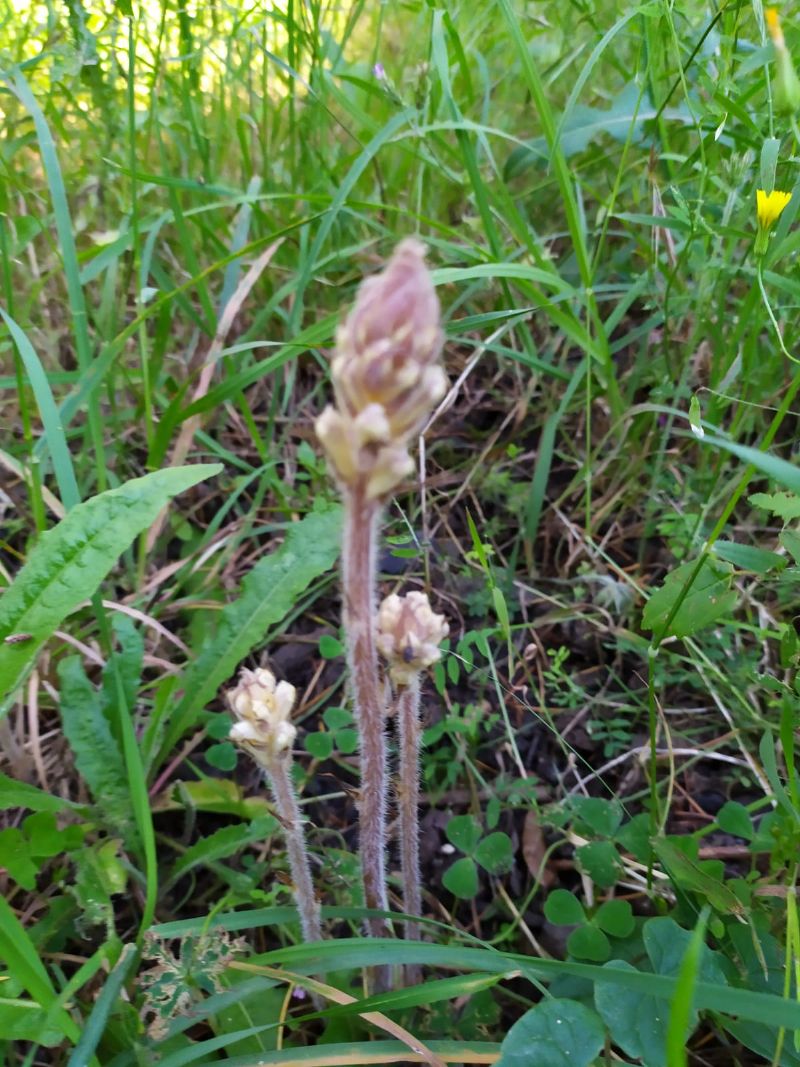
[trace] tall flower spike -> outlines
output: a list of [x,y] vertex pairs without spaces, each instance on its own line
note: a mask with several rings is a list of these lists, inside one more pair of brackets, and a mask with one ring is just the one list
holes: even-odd
[[[426,594],[415,591],[402,596],[392,594],[383,600],[378,613],[378,647],[389,666],[389,673],[395,689],[395,707],[399,744],[398,780],[396,789],[403,889],[404,911],[411,915],[420,915],[422,903],[419,852],[419,804],[420,798],[419,769],[421,750],[421,729],[419,709],[421,672],[441,658],[439,644],[448,633],[448,625],[443,616],[433,613]],[[406,938],[419,940],[420,935],[419,923],[409,922],[406,927]],[[420,980],[419,968],[408,966],[406,973],[407,984],[414,984]]]
[[[386,805],[387,783],[385,726],[386,705],[375,640],[375,582],[378,526],[383,503],[414,467],[407,448],[446,389],[446,378],[438,362],[443,340],[438,299],[424,260],[425,248],[418,240],[408,239],[399,244],[384,271],[361,284],[354,306],[337,333],[337,346],[331,369],[336,403],[317,419],[316,430],[341,489],[344,505],[342,571],[344,627],[354,709],[359,733],[360,782],[360,849],[365,901],[368,908],[388,910],[386,879]],[[377,937],[388,931],[384,920],[371,919],[367,928]],[[385,969],[378,974],[377,987],[386,986]]]
[[362,283],[350,314],[337,332],[337,346],[331,369],[337,405],[326,409],[317,421],[316,431],[343,486],[365,478],[370,498],[385,498],[412,470],[407,450],[408,441],[420,427],[446,388],[445,374],[437,362],[443,343],[438,299],[424,261],[425,246],[412,237],[401,242],[384,271]]
[[291,776],[291,751],[296,735],[296,729],[290,720],[296,697],[295,687],[286,682],[277,682],[273,674],[265,669],[245,670],[241,672],[238,685],[227,693],[228,704],[237,720],[230,732],[230,739],[244,749],[264,771],[270,786],[276,811],[285,835],[295,897],[305,941],[317,941],[322,939],[319,910],[314,891],[301,816]]

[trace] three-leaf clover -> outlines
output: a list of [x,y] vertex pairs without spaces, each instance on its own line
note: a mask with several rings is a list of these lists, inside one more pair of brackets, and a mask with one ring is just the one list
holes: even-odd
[[477,894],[479,886],[478,866],[495,876],[511,868],[513,861],[513,850],[511,841],[507,834],[497,831],[484,836],[482,828],[476,819],[469,815],[461,815],[451,818],[446,828],[446,834],[450,843],[466,855],[453,863],[444,873],[442,881],[445,888],[461,899],[471,899]]
[[604,902],[590,917],[576,896],[564,889],[555,889],[548,895],[544,908],[545,917],[554,925],[575,926],[567,941],[567,948],[572,957],[600,962],[608,960],[611,954],[611,945],[607,937],[626,938],[633,932],[635,921],[630,904],[625,900],[613,899]]

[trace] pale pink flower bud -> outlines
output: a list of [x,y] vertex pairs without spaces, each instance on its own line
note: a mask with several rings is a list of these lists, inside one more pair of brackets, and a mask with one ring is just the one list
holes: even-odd
[[[439,302],[424,261],[426,250],[424,245],[415,238],[407,238],[398,245],[386,267],[381,273],[368,278],[361,284],[356,301],[342,329],[347,342],[360,351],[373,346],[383,346],[388,342],[393,343],[392,355],[398,367],[412,358],[429,364],[438,357],[441,341]],[[379,376],[373,373],[372,378],[376,382]]]
[[[317,421],[316,431],[334,465],[339,480],[348,485],[361,474],[372,486],[370,496],[387,495],[410,470],[410,461],[399,462],[397,447],[406,445],[411,436],[421,428],[436,402],[445,394],[447,380],[438,362],[443,340],[438,299],[424,260],[425,248],[418,240],[408,238],[398,246],[383,272],[362,282],[352,311],[337,333],[337,350],[331,366],[339,420],[327,410]],[[393,454],[384,455],[378,445],[392,444]]]
[[263,766],[290,752],[297,732],[290,719],[296,696],[295,687],[284,681],[278,682],[270,671],[263,669],[252,671],[245,669],[240,674],[239,685],[227,693],[228,703],[238,720],[231,729],[229,736],[231,740],[245,748]]
[[391,678],[397,686],[408,686],[420,672],[439,660],[441,656],[439,645],[450,630],[444,616],[433,613],[426,593],[415,591],[402,596],[392,594],[384,599],[379,609],[377,623],[378,629],[377,648],[389,664]]

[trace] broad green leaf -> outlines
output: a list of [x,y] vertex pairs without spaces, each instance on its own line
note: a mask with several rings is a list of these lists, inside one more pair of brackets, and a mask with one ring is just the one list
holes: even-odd
[[190,869],[201,864],[209,864],[228,857],[249,845],[263,840],[275,832],[278,824],[274,817],[270,815],[255,817],[250,823],[224,827],[207,837],[202,838],[184,852],[173,867],[169,881],[173,883]]
[[611,947],[608,939],[601,929],[590,923],[580,926],[571,933],[567,941],[567,949],[574,958],[589,960],[596,962],[605,962],[611,954]]
[[590,831],[601,836],[608,837],[612,836],[621,824],[623,816],[623,808],[620,802],[614,799],[575,796],[569,799],[568,808],[584,826]]
[[314,733],[307,734],[305,740],[305,745],[306,751],[316,759],[327,759],[332,753],[334,749],[334,739],[331,733],[319,731]]
[[60,683],[60,711],[63,732],[72,750],[77,768],[87,785],[96,804],[111,827],[130,845],[136,846],[137,838],[124,759],[120,747],[102,710],[100,694],[86,677],[80,657],[72,656],[61,661],[58,668]]
[[22,888],[30,891],[34,889],[39,868],[32,860],[27,841],[21,830],[15,827],[9,827],[0,831],[0,867],[5,868],[11,878]]
[[158,809],[180,810],[184,808],[232,816],[242,819],[250,819],[267,813],[270,809],[265,789],[250,797],[244,797],[241,787],[228,778],[205,778],[205,779],[177,782],[169,798],[162,798]]
[[480,841],[473,854],[474,858],[478,864],[491,874],[499,874],[510,869],[513,864],[513,846],[509,837],[505,832],[495,831]]
[[209,765],[220,771],[227,772],[231,772],[236,768],[238,760],[238,752],[235,745],[229,741],[225,741],[211,746],[204,753],[205,758]]
[[[640,1059],[650,1067],[666,1067],[666,1039],[669,1017],[669,1003],[665,1000],[634,989],[627,989],[608,984],[596,984],[595,989],[595,1005],[611,1034],[613,1041],[629,1056]],[[612,960],[606,966],[637,973],[636,968],[623,960]]]
[[605,932],[615,937],[622,938],[628,937],[633,931],[635,922],[630,902],[620,899],[611,899],[602,904],[593,917],[593,922]]
[[[692,942],[693,932],[682,928],[670,917],[648,919],[643,926],[643,940],[655,974],[677,976],[686,953]],[[704,982],[725,985],[727,981],[721,961],[721,955],[704,946],[700,956],[697,977]]]
[[[597,983],[595,990],[595,1004],[607,1025],[615,1042],[630,1056],[642,1059],[650,1067],[667,1067],[666,1045],[671,999],[652,995],[646,988],[646,976],[624,961],[613,960],[606,967],[628,970],[640,976],[641,988],[621,988]],[[655,974],[674,977],[679,974],[683,960],[692,943],[692,932],[679,927],[671,918],[647,920],[643,928],[644,943]],[[716,956],[703,946],[697,969],[698,978],[724,986],[726,980]],[[697,1010],[690,1010],[687,1037],[697,1024]]]
[[750,495],[748,499],[753,506],[769,512],[779,517],[784,521],[792,521],[800,518],[800,497],[792,493],[780,491],[770,494],[761,492]]
[[643,863],[647,863],[650,856],[650,816],[643,812],[635,816],[623,825],[615,835],[615,840],[625,851],[629,852],[638,860]]
[[754,829],[750,814],[745,806],[735,801],[727,801],[717,814],[717,820],[721,829],[726,832],[743,838],[749,841],[754,838]]
[[337,731],[335,737],[336,746],[340,753],[347,755],[352,754],[357,751],[359,743],[358,734],[356,728],[344,728]]
[[718,540],[714,543],[713,552],[719,558],[733,564],[736,568],[759,574],[765,574],[772,570],[785,568],[787,562],[785,557],[769,550],[734,542]]
[[63,1030],[51,1024],[45,1026],[46,1014],[40,1006],[31,1000],[0,998],[0,1032],[4,1041],[25,1041],[48,1047],[55,1046],[63,1040]]
[[347,709],[336,706],[330,706],[323,713],[323,719],[328,729],[332,731],[337,731],[342,728],[352,726],[354,721],[352,713]]
[[86,848],[74,852],[71,857],[75,865],[75,877],[69,891],[80,907],[80,916],[77,923],[78,930],[87,937],[95,933],[97,928],[105,927],[107,936],[111,937],[114,927],[114,909],[111,897],[124,891],[127,884],[128,871],[119,858],[118,851],[120,842],[116,839],[97,842]]
[[762,145],[760,160],[760,186],[768,195],[774,190],[775,186],[776,167],[781,144],[780,139],[773,137],[766,137]]
[[544,906],[544,914],[548,921],[556,925],[576,925],[585,922],[585,914],[583,906],[574,894],[564,889],[555,889],[548,894]]
[[605,1033],[600,1018],[592,1009],[577,1001],[551,998],[540,1002],[511,1027],[501,1047],[501,1055],[495,1067],[548,1067],[589,1067],[604,1045]]
[[237,667],[253,648],[265,642],[269,628],[279,622],[294,606],[298,597],[312,581],[332,568],[339,554],[341,531],[341,508],[333,507],[309,513],[299,522],[288,526],[285,542],[277,551],[261,559],[243,581],[241,595],[221,612],[215,635],[205,644],[184,677],[184,694],[167,729],[161,752],[170,752],[184,732],[195,723],[201,710],[215,695],[220,685],[232,677]]
[[0,713],[4,710],[1,702],[13,693],[23,679],[38,650],[65,618],[95,592],[120,555],[140,532],[148,527],[171,498],[221,470],[219,464],[200,464],[155,472],[98,495],[74,507],[62,521],[43,535],[0,602],[0,638],[19,633],[31,635],[27,640],[12,644],[0,643]]
[[113,651],[114,669],[110,669],[110,664],[103,672],[103,709],[106,713],[120,702],[120,695],[117,678],[119,679],[125,703],[124,709],[126,713],[135,706],[141,677],[144,649],[144,642],[142,636],[131,619],[125,614],[115,614],[112,619],[112,626],[118,647]]
[[461,815],[450,818],[446,828],[446,834],[449,841],[457,848],[468,855],[472,855],[476,848],[481,837],[481,828],[476,819],[470,815]]
[[621,861],[619,855],[613,843],[604,841],[588,843],[579,847],[576,851],[575,856],[579,869],[586,874],[601,888],[610,888],[616,883],[621,869]]
[[[730,564],[710,558],[704,561],[695,580],[671,621],[666,636],[687,637],[723,616],[731,614],[736,604],[736,593],[731,588],[734,569]],[[668,574],[662,586],[653,593],[645,608],[642,621],[643,627],[660,635],[678,600],[687,581],[695,570],[696,561],[689,561]]]
[[477,869],[473,860],[469,857],[463,857],[451,865],[443,874],[442,881],[445,888],[461,899],[471,899],[477,894],[479,886]]
[[[613,99],[610,108],[601,109],[580,105],[574,106],[560,128],[561,149],[567,158],[583,151],[598,137],[605,134],[616,140],[625,141],[630,135],[635,143],[641,138],[644,130],[644,123],[654,118],[659,112],[646,96],[640,101],[639,87],[632,82]],[[504,177],[509,180],[538,162],[546,163],[548,159],[548,146],[545,138],[541,137],[511,151],[504,169]],[[679,109],[667,109],[662,113],[664,118],[686,122],[692,122],[691,115],[684,106]]]
[[323,634],[319,641],[319,651],[321,656],[325,659],[333,659],[341,657],[345,655],[345,650],[341,641],[332,635],[328,634]]

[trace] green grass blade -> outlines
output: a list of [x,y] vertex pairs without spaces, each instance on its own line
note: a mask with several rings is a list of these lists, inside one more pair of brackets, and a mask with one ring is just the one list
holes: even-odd
[[67,510],[72,509],[81,499],[72,461],[59,415],[46,372],[25,333],[1,306],[0,313],[11,334],[24,365],[35,396],[44,429],[45,439],[51,458],[62,502]]
[[106,980],[83,1027],[81,1035],[67,1061],[67,1067],[84,1067],[94,1054],[106,1028],[110,1014],[115,1008],[117,999],[124,983],[137,957],[137,947],[132,944],[126,944],[123,948],[119,959]]

